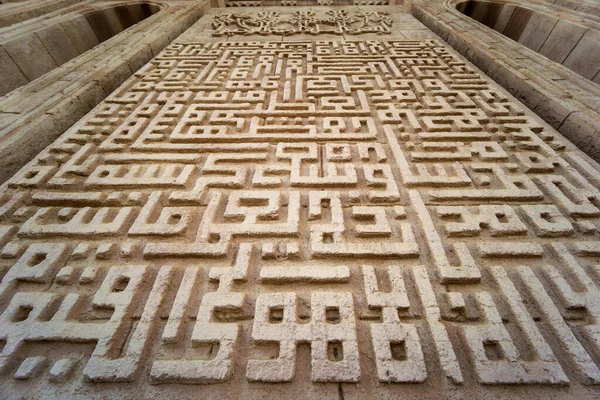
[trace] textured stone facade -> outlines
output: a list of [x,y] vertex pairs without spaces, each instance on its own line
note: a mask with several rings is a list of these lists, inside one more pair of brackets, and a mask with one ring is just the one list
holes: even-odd
[[[196,2],[166,1],[159,12],[138,23],[172,29],[171,18],[185,17],[192,27],[170,39],[126,75],[81,118],[44,148],[0,187],[0,399],[278,398],[595,398],[600,380],[600,165],[466,59],[400,5],[212,9]],[[58,83],[71,65],[87,83],[86,53],[53,71]],[[135,26],[107,40],[104,57],[114,51],[109,42],[134,37],[155,42],[160,36],[133,36]],[[27,93],[34,84],[54,85],[46,74],[17,90]],[[10,135],[25,144],[31,132],[21,127]],[[424,20],[426,6],[414,4],[411,11]],[[0,103],[20,96],[12,91]],[[66,112],[55,119],[76,117]]]

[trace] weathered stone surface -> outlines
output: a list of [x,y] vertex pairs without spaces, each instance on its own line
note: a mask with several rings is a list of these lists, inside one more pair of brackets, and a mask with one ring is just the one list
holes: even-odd
[[[127,31],[100,44],[89,22],[83,14],[88,11],[106,8],[106,3],[83,4],[52,14],[47,19],[38,19],[0,30],[0,95],[0,111],[12,114],[10,120],[4,117],[0,124],[0,182],[4,182],[38,153],[124,82],[130,76],[201,16],[207,4],[178,0],[172,0],[168,3],[161,3],[160,19],[153,21],[147,19],[131,27]],[[11,9],[35,5],[27,3],[0,9],[0,18]],[[67,61],[75,49],[82,54],[61,66],[55,60]],[[104,13],[96,12],[103,18]],[[135,9],[142,6],[136,3]]]
[[[495,13],[489,11],[495,8],[491,6],[483,12],[479,12],[487,2],[454,0],[443,1],[439,0],[424,1],[414,0],[411,11],[417,18],[527,106],[581,149],[599,161],[597,150],[600,146],[600,138],[596,133],[600,128],[600,86],[594,83],[600,82],[599,44],[600,26],[595,12],[589,13],[572,5],[566,9],[558,2],[522,2],[518,5],[501,2],[494,2],[501,10]],[[571,114],[577,114],[579,120],[585,121],[576,132],[572,129],[573,121],[566,123]]]
[[61,65],[76,57],[80,54],[68,35],[61,25],[53,25],[45,29],[35,33],[40,39],[47,50],[58,65]]
[[29,81],[36,79],[49,71],[57,67],[57,63],[43,45],[38,36],[32,33],[26,37],[6,43],[3,43],[2,46],[18,66]]
[[0,397],[41,399],[170,398],[519,398],[593,398],[599,385],[600,166],[438,39],[404,39],[405,32],[427,31],[409,15],[392,12],[393,27],[403,20],[408,27],[377,38],[367,31],[352,38],[321,36],[282,38],[277,32],[212,40],[205,28],[214,21],[208,16],[166,48],[0,187]]
[[594,79],[600,70],[600,54],[598,54],[598,41],[600,41],[600,32],[598,31],[588,30],[590,31],[585,32],[575,47],[565,60],[564,65],[577,72],[588,79]]

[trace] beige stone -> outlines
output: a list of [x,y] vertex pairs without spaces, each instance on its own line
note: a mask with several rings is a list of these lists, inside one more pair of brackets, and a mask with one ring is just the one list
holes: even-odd
[[534,14],[529,20],[518,41],[527,47],[537,52],[548,39],[549,35],[553,30],[558,22],[557,18],[541,14]]
[[78,16],[66,21],[60,23],[79,52],[82,53],[96,46],[99,42],[93,30],[84,16]]
[[[542,46],[544,55],[551,57],[550,50],[556,53],[557,57],[568,57],[586,29],[593,34],[598,31],[598,25],[591,19],[582,17],[563,9],[555,11],[552,5],[530,5],[515,16],[514,5],[504,5],[498,14],[494,23],[485,16],[482,21],[490,25],[489,29],[459,11],[468,12],[464,7],[454,10],[452,6],[437,3],[427,5],[418,4],[412,8],[412,13],[457,50],[488,74],[539,115],[589,154],[596,154],[594,149],[598,146],[592,136],[587,136],[590,140],[582,141],[573,129],[568,129],[565,120],[570,114],[583,115],[587,119],[585,135],[597,128],[600,118],[597,101],[600,96],[600,88],[581,75],[571,67],[576,65],[554,63],[516,42],[531,21],[556,18],[564,13]],[[597,54],[596,50],[588,46],[588,53]],[[536,41],[540,42],[542,35],[538,34]],[[581,62],[585,66],[598,64]],[[600,79],[597,74],[588,79]],[[511,31],[505,31],[508,25],[512,26]]]
[[600,32],[588,30],[581,38],[564,62],[564,65],[575,71],[588,79],[593,79],[600,70],[600,55],[597,50],[600,39]]
[[[600,167],[595,161],[598,139],[595,88],[582,89],[583,77],[461,14],[452,3],[413,3],[414,16],[395,6],[361,1],[349,6],[290,1],[271,8],[260,2],[226,0],[200,18],[209,5],[190,1],[164,0],[161,10],[1,99],[0,152],[6,153],[0,200],[0,397],[41,399],[234,398],[375,398],[594,399],[600,379],[599,283]],[[63,31],[71,40],[79,23],[103,37],[151,14],[150,4],[120,4],[107,13],[87,2],[53,14],[47,24],[33,19],[11,29],[11,39],[44,26],[48,50],[59,45]],[[548,31],[532,16],[521,15],[530,25],[515,28],[533,48]],[[504,17],[497,6],[482,5],[475,10],[482,20]],[[96,41],[70,40],[77,53]],[[549,3],[534,3],[531,10],[548,12]],[[14,7],[39,13],[41,4]]]
[[15,88],[24,85],[29,81],[18,66],[4,49],[0,47],[0,69],[3,75],[3,79],[0,81],[0,93],[7,93]]
[[579,41],[586,30],[584,27],[565,22],[559,20],[552,30],[552,31],[539,51],[543,55],[559,63],[563,63],[568,55],[570,54],[575,46]]
[[2,46],[19,67],[27,78],[30,81],[39,77],[58,66],[56,62],[45,48],[38,36],[33,33],[28,36],[11,42],[1,44]]
[[[192,24],[202,14],[202,4],[187,3],[173,12],[168,4],[163,12],[164,18],[156,25],[143,21],[129,29],[129,35],[120,35],[98,46],[98,40],[87,19],[82,14],[80,5],[65,16],[53,15],[52,19],[55,23],[36,20],[28,25],[42,29],[51,26],[63,27],[79,52],[85,53],[66,65],[57,68],[29,84],[11,92],[0,101],[0,111],[11,114],[2,120],[0,135],[0,180],[4,180],[25,164],[30,158],[53,140],[69,126],[75,123],[81,116],[125,81],[133,72],[133,68],[139,68],[167,44],[178,36],[184,27]],[[22,81],[8,63],[6,72],[10,85],[6,91],[26,82]],[[11,38],[22,37],[11,41],[25,47],[30,34],[27,30],[23,35],[18,28]],[[33,63],[34,69],[44,67],[43,63]],[[50,62],[54,63],[53,59],[47,54]],[[36,35],[37,44],[42,45]],[[124,56],[126,50],[130,53]]]
[[53,25],[45,29],[35,33],[40,39],[42,43],[51,56],[56,61],[57,65],[61,65],[76,57],[80,54],[61,25]]

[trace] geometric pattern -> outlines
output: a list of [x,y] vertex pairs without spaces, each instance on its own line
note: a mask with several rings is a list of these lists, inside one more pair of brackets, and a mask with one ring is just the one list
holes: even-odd
[[173,43],[0,188],[0,381],[7,392],[31,395],[29,382],[53,382],[45,389],[107,395],[126,390],[117,383],[133,381],[147,393],[151,384],[257,384],[261,382],[368,382],[371,375],[382,385],[408,383],[465,385],[474,380],[481,384],[599,384],[600,343],[600,175],[597,165],[484,76],[436,40],[409,41],[308,41]]

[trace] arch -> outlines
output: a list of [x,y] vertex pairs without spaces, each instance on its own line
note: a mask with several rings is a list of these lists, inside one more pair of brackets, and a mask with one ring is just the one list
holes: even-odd
[[474,0],[470,0],[456,4],[456,9],[463,14],[491,28],[505,36],[562,65],[583,77],[600,83],[600,31],[583,26],[565,19],[560,19],[554,16],[509,3],[486,2]]
[[160,11],[160,7],[152,3],[142,2],[88,11],[80,14],[75,14],[70,18],[55,24],[38,29],[0,43],[0,70],[7,79],[0,80],[0,97],[40,77],[75,58],[110,38]]

